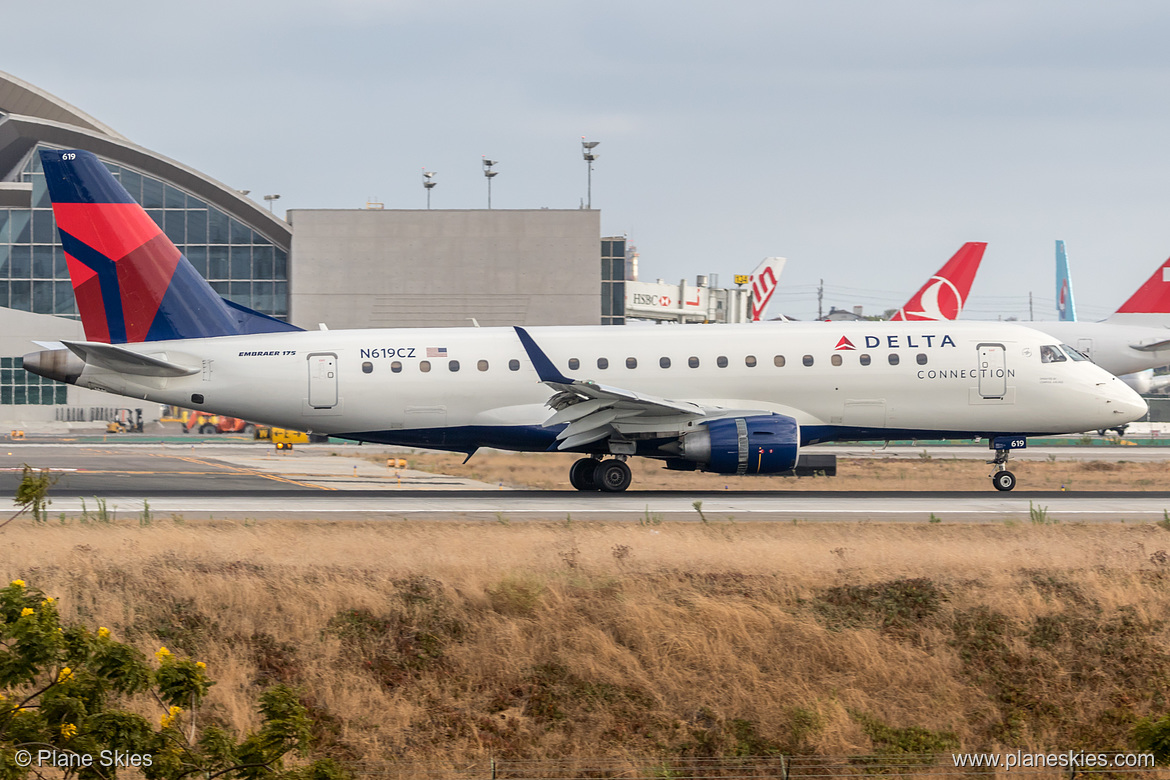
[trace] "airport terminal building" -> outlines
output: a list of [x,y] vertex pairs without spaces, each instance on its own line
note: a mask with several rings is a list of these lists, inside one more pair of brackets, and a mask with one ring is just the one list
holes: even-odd
[[[625,239],[601,236],[598,210],[290,210],[287,222],[238,191],[176,161],[143,148],[87,114],[26,82],[0,71],[0,428],[28,423],[79,422],[106,419],[110,409],[135,405],[128,399],[64,385],[24,372],[20,356],[38,348],[34,341],[85,340],[37,152],[44,148],[81,148],[96,153],[219,294],[235,302],[306,328],[431,327],[467,326],[619,324],[623,323]],[[157,409],[144,409],[147,419],[156,418]]]

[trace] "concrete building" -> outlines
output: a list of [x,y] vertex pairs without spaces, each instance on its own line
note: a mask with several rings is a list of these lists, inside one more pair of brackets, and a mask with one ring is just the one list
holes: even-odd
[[600,239],[600,212],[589,210],[390,211],[382,210],[296,210],[287,223],[242,193],[176,161],[143,148],[82,111],[32,85],[0,71],[0,430],[12,423],[105,419],[110,408],[133,406],[127,399],[63,386],[24,372],[20,356],[37,348],[33,342],[84,338],[38,155],[42,148],[81,148],[96,153],[219,294],[235,302],[309,329],[324,321],[330,327],[466,326],[473,317],[481,326],[622,323],[625,238]]
[[304,328],[324,322],[331,328],[468,326],[473,317],[480,326],[597,324],[601,323],[599,257],[600,218],[597,210],[290,210],[287,216],[293,227],[290,321]]

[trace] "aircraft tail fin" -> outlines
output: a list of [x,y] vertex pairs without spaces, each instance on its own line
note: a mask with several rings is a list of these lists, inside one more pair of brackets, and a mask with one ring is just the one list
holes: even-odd
[[1116,322],[1125,322],[1135,324],[1162,325],[1170,326],[1170,259],[1167,259],[1129,299],[1112,315],[1105,321]]
[[1056,296],[1059,321],[1076,321],[1075,305],[1073,295],[1073,291],[1064,240],[1056,240]]
[[94,154],[81,150],[46,150],[39,152],[87,341],[115,344],[300,330],[292,325],[228,301],[218,295]]
[[987,245],[985,242],[968,242],[963,245],[950,259],[910,300],[890,318],[895,321],[952,320],[959,318]]

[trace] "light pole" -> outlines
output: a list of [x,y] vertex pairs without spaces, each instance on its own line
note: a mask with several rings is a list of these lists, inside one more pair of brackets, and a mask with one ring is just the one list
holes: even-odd
[[423,180],[423,185],[426,191],[427,203],[427,209],[430,210],[431,206],[431,191],[438,183],[433,179],[438,173],[433,171],[428,172],[424,167],[422,172]]
[[489,159],[484,156],[482,162],[484,175],[487,180],[487,195],[488,193],[487,207],[490,211],[491,207],[491,185],[492,179],[499,173],[491,168],[498,163],[498,161]]
[[588,168],[587,189],[587,208],[591,209],[591,179],[593,167],[593,162],[600,156],[592,150],[601,142],[597,141],[586,141],[584,135],[582,138],[582,148],[583,158],[587,163]]
[[279,199],[280,199],[281,195],[277,194],[273,194],[269,195],[264,195],[263,199],[268,202],[270,209],[270,213],[274,213],[274,202]]

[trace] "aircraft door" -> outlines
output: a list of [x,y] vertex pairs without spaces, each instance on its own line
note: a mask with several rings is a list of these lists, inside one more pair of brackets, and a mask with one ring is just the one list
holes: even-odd
[[979,393],[984,398],[1003,398],[1006,394],[1006,384],[1007,374],[1005,356],[1005,347],[1001,344],[982,343],[978,345]]
[[1090,338],[1079,338],[1077,342],[1077,350],[1083,354],[1091,360],[1094,360],[1093,351],[1093,340]]
[[309,406],[316,409],[331,408],[336,406],[338,398],[337,357],[335,353],[313,353],[308,356],[308,400]]

